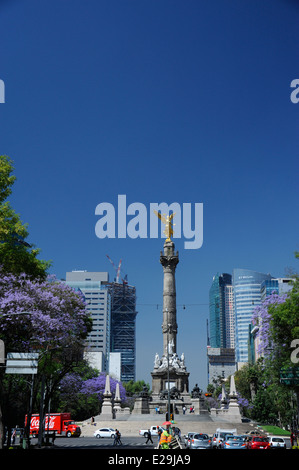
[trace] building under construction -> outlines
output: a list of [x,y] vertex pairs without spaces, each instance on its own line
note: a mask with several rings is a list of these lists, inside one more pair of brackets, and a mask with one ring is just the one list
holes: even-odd
[[123,382],[127,382],[131,380],[135,381],[136,361],[136,330],[135,326],[137,313],[136,310],[136,290],[134,286],[129,286],[126,280],[122,280],[122,282],[108,282],[106,283],[110,296],[111,313],[110,336],[110,353],[120,353],[121,357],[121,375],[120,380]]

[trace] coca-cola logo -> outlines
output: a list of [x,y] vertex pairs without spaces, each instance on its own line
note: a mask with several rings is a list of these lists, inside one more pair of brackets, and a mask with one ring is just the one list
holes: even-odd
[[39,427],[39,417],[33,417],[31,420],[31,427],[36,428],[34,427]]
[[[45,429],[53,429],[55,426],[55,418],[54,416],[50,416],[50,420],[48,417],[46,417],[45,422]],[[31,427],[34,428],[38,428],[39,426],[39,417],[33,417],[31,421]]]
[[51,416],[50,415],[50,419],[47,417],[45,421],[45,429],[53,429],[55,424],[55,417]]

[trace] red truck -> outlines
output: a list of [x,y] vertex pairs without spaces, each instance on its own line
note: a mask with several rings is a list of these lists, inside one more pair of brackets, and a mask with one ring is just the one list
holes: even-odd
[[[52,413],[46,414],[45,421],[45,433],[55,431],[55,436],[79,437],[81,434],[81,429],[71,418],[70,413]],[[39,414],[33,414],[31,418],[30,429],[30,433],[34,437],[38,435],[39,427]],[[25,420],[25,426],[27,421],[27,414]]]

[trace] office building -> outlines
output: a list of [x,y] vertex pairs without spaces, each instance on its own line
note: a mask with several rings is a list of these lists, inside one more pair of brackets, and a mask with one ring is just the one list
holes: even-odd
[[[136,290],[134,286],[130,286],[125,280],[121,283],[115,282],[106,284],[111,300],[111,317],[110,340],[110,352],[114,357],[120,359],[120,381],[127,382],[131,380],[135,381],[136,365]],[[116,358],[112,364],[116,367]]]
[[87,306],[87,310],[90,314],[92,319],[92,329],[88,336],[86,341],[85,356],[91,366],[97,369],[101,372],[109,372],[110,336],[110,296],[107,287],[107,283],[109,279],[107,272],[72,271],[66,273],[66,283],[76,289],[80,289],[84,296]]
[[286,293],[292,289],[294,279],[290,278],[274,278],[272,279],[263,281],[261,285],[261,301],[263,301],[274,292],[275,293],[279,295],[285,294]]
[[235,337],[234,326],[234,308],[232,282],[232,275],[225,273],[219,274],[218,272],[213,278],[212,284],[209,293],[209,303],[210,323],[208,345],[207,349],[208,369],[208,383],[212,383],[215,380],[224,379],[235,372],[236,368],[235,363],[234,338]]
[[220,380],[227,379],[230,375],[234,374],[236,370],[235,357],[235,353],[234,349],[230,348],[217,348],[207,347],[208,363],[208,383],[213,383],[214,380],[218,385]]
[[274,278],[271,275],[245,269],[233,269],[232,281],[234,297],[235,325],[235,347],[236,361],[239,367],[248,362],[249,358],[248,351],[248,334],[253,313],[254,308],[261,303],[261,284]]
[[225,299],[225,308],[226,330],[226,347],[234,350],[235,344],[235,325],[234,302],[233,289],[232,285],[225,285],[224,289]]
[[213,278],[212,284],[209,293],[209,305],[210,327],[210,346],[213,348],[226,348],[228,344],[231,348],[232,341],[229,336],[230,331],[233,335],[234,333],[233,329],[231,330],[233,322],[233,314],[232,291],[231,287],[232,277],[230,274],[225,273],[221,274],[217,273]]
[[135,287],[128,285],[127,280],[122,280],[122,282],[109,282],[108,272],[71,271],[66,273],[66,283],[76,289],[80,289],[84,296],[87,305],[87,309],[92,318],[92,330],[89,334],[86,341],[85,357],[91,366],[97,369],[101,372],[107,372],[112,376],[124,382],[131,380],[135,381],[136,363],[136,291]]

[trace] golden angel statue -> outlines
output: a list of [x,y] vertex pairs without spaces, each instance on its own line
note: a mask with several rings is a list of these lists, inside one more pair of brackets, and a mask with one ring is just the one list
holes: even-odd
[[166,241],[171,241],[171,236],[173,236],[173,227],[172,220],[175,214],[176,213],[172,213],[170,216],[165,214],[161,214],[155,210],[154,211],[154,212],[158,217],[161,221],[161,222],[165,224],[165,230],[162,232],[167,236]]

